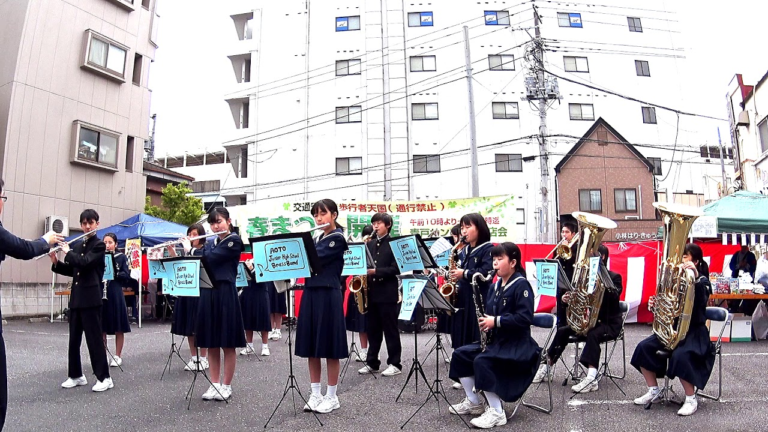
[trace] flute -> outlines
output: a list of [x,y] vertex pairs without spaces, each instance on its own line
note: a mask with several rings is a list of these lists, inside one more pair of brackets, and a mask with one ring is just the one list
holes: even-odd
[[[149,248],[149,250],[155,250],[165,248],[177,244],[182,243],[186,237],[183,237],[176,240],[165,242],[154,246]],[[217,232],[198,236],[188,238],[189,241],[193,241],[213,236],[217,236],[229,232],[227,231],[221,231]]]
[[[38,256],[34,258],[34,260],[38,260],[52,253],[62,250],[62,248],[61,243],[60,245],[53,248],[44,254]],[[90,235],[95,234],[95,230],[83,234],[71,240],[66,242],[66,244],[72,244],[72,243],[85,237]]]

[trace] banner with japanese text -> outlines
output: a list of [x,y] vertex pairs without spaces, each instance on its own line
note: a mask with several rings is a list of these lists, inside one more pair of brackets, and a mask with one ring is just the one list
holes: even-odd
[[[371,217],[378,212],[386,212],[393,216],[394,221],[391,236],[418,234],[424,238],[450,235],[451,228],[458,223],[463,215],[470,213],[479,213],[484,216],[489,226],[493,242],[512,240],[514,236],[516,211],[513,195],[487,197],[422,201],[388,201],[338,202],[339,210],[339,223],[345,227],[345,234],[359,240],[363,227],[371,222]],[[246,242],[251,237],[302,231],[312,228],[316,225],[310,212],[313,202],[293,201],[272,205],[259,204],[228,207],[233,223],[240,227],[242,239]]]

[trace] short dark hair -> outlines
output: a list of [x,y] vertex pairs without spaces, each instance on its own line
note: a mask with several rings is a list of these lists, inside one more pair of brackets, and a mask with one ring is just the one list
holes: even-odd
[[503,242],[492,247],[490,252],[492,257],[497,257],[506,256],[510,260],[514,259],[517,260],[515,271],[520,273],[527,278],[525,269],[522,260],[521,250],[517,245],[511,242]]
[[607,247],[603,244],[601,244],[598,248],[598,253],[600,254],[603,264],[607,266],[607,262],[609,257],[609,251]]
[[364,237],[368,235],[372,235],[374,231],[373,226],[369,224],[368,223],[362,230],[362,231],[361,235]]
[[99,220],[99,215],[97,211],[93,209],[85,209],[80,215],[80,223],[91,221],[98,222]]
[[205,235],[206,231],[202,224],[198,223],[195,224],[191,225],[190,225],[187,230],[187,235],[189,236],[193,230],[197,233],[197,236],[204,235]]
[[105,238],[109,237],[113,239],[113,240],[116,245],[118,244],[118,240],[116,234],[111,232],[109,233],[107,233],[102,237]]
[[382,222],[387,228],[390,233],[393,227],[393,219],[389,214],[385,213],[377,213],[372,216],[371,220],[372,224],[374,222]]
[[478,213],[471,213],[463,216],[460,220],[460,225],[474,225],[478,232],[478,239],[477,244],[479,245],[491,241],[491,236],[489,228],[483,216]]
[[562,227],[568,228],[572,233],[577,233],[578,231],[578,226],[575,222],[569,221],[567,221],[562,223]]
[[709,268],[707,263],[703,257],[703,252],[700,246],[694,243],[687,243],[684,248],[684,254],[690,255],[693,262],[696,267],[701,277],[702,276],[709,277]]

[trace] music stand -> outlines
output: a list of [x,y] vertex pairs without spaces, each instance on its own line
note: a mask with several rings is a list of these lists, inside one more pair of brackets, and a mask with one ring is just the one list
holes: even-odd
[[[366,244],[362,242],[348,243],[351,250],[354,247],[360,248],[361,246],[365,257],[365,266],[362,265],[362,260],[358,261],[354,261],[354,257],[349,259],[345,254],[345,265],[341,276],[362,276],[367,277],[367,269],[375,269],[374,260]],[[343,383],[344,378],[351,362],[353,358],[361,359],[365,367],[367,367],[367,359],[362,359],[354,337],[357,332],[352,331],[352,340],[349,347],[349,355],[344,365],[341,369],[339,379],[339,383]],[[374,379],[378,379],[374,373],[370,373]],[[354,294],[350,292],[349,295],[353,296]],[[353,255],[350,249],[349,253]],[[349,307],[346,312],[349,313]]]
[[171,332],[171,344],[167,360],[164,367],[161,377],[161,382],[167,369],[170,374],[171,364],[174,354],[181,360],[184,365],[186,365],[186,362],[180,354],[181,346],[183,346],[184,340],[187,337],[183,336],[181,340],[178,344],[175,341],[175,334]]

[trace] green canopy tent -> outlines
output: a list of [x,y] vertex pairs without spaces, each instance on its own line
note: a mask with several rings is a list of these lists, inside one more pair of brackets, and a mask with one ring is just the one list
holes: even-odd
[[758,193],[740,191],[702,207],[705,215],[717,217],[718,233],[725,234],[755,234],[763,236],[768,232],[768,197]]

